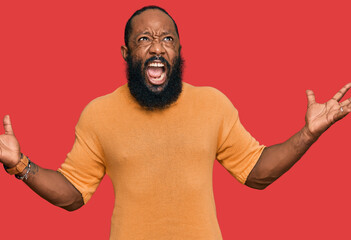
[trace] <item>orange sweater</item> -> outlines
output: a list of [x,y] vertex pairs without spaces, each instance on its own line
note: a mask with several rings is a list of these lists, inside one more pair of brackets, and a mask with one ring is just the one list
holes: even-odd
[[237,179],[243,184],[257,161],[264,148],[244,129],[239,120],[237,111],[226,97],[216,89],[209,87],[195,87],[183,82],[183,90],[178,100],[165,110],[149,111],[143,110],[131,95],[127,85],[122,86],[112,93],[94,100],[84,109],[76,127],[76,142],[59,170],[82,194],[85,204],[91,198],[105,173],[112,179],[115,195],[115,202],[111,225],[110,239],[123,240],[166,240],[170,239],[217,240],[222,238],[217,220],[212,185],[212,173],[215,158]]

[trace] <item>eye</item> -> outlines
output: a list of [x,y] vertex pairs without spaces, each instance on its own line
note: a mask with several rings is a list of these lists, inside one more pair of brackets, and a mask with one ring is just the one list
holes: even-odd
[[148,37],[144,36],[142,38],[141,36],[138,40],[138,42],[144,41],[148,41],[150,39]]
[[168,36],[163,39],[163,40],[167,42],[169,42],[173,41],[173,37],[169,36]]

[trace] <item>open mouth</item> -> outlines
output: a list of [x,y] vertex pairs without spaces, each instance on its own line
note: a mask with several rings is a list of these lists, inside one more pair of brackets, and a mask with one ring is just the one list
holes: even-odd
[[148,81],[153,85],[161,85],[165,83],[167,75],[166,67],[165,63],[158,61],[153,61],[147,65],[146,73]]

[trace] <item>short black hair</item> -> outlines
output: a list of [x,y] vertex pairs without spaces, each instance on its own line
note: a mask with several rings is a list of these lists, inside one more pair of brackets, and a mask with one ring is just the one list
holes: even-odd
[[176,32],[179,39],[179,34],[176,22],[174,20],[168,13],[167,11],[160,7],[153,5],[149,5],[151,6],[146,6],[140,9],[133,13],[133,14],[128,20],[126,24],[125,29],[124,38],[125,44],[128,48],[128,43],[131,31],[132,31],[131,22],[134,17],[138,15],[139,15],[145,11],[150,9],[154,9],[159,10],[163,12],[169,16],[173,22],[174,23]]

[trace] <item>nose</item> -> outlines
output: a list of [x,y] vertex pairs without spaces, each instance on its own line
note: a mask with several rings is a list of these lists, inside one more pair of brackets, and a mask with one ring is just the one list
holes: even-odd
[[162,44],[158,41],[153,41],[150,47],[149,52],[150,54],[155,55],[160,55],[165,53],[165,50]]

